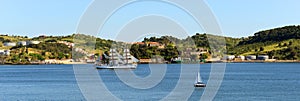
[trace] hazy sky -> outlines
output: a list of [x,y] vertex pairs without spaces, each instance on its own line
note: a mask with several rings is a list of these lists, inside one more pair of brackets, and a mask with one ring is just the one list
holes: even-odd
[[[30,37],[42,35],[65,35],[74,33],[81,16],[92,1],[93,0],[0,0],[0,34],[21,35],[26,35]],[[242,37],[251,35],[255,32],[262,30],[267,29],[289,25],[296,25],[300,24],[300,14],[299,12],[300,8],[299,3],[300,5],[300,0],[205,0],[205,1],[211,9],[215,15],[223,31],[224,35],[234,37]],[[137,7],[133,9],[143,9],[142,6]],[[109,34],[106,38],[110,38]],[[172,16],[172,13],[167,14]],[[192,32],[197,30],[193,30]]]

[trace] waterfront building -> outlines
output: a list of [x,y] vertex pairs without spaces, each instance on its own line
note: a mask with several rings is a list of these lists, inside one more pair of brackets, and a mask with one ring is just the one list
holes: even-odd
[[243,60],[241,61],[245,60],[245,56],[240,55],[236,57],[238,58],[236,59]]
[[233,55],[226,55],[225,58],[225,60],[234,60],[235,58],[235,56]]
[[245,57],[247,58],[245,59],[250,60],[256,60],[258,58],[254,55],[249,55]]
[[269,56],[267,55],[258,55],[257,58],[259,60],[265,60],[269,59]]
[[10,50],[0,50],[0,55],[10,55]]
[[38,44],[41,42],[39,41],[26,41],[26,43],[27,45]]
[[21,41],[17,42],[17,45],[22,46],[26,46],[27,44],[27,42],[25,41]]
[[13,46],[11,47],[16,46],[16,43],[14,42],[4,42],[3,45],[6,46]]

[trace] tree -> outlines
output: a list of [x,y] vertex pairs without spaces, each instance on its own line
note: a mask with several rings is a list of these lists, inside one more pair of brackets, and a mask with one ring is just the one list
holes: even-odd
[[20,59],[19,55],[12,55],[11,59],[9,60],[13,63],[19,63]]
[[278,47],[281,47],[282,46],[280,42],[278,45]]
[[60,52],[59,51],[57,58],[60,60],[64,58],[65,57],[64,53]]
[[201,59],[207,59],[208,57],[208,55],[206,54],[200,54],[199,59],[203,60]]
[[161,55],[162,57],[163,55],[165,60],[170,61],[172,58],[177,57],[178,57],[178,53],[177,48],[172,46],[173,45],[168,45],[166,48],[161,51]]
[[288,57],[288,58],[293,60],[297,58],[296,55],[298,54],[294,51],[292,51]]
[[29,56],[31,56],[31,61],[37,61],[35,60],[44,61],[45,60],[44,56],[43,56],[40,54],[34,53],[30,53]]
[[294,43],[292,41],[289,41],[289,46],[290,46]]
[[275,52],[276,51],[268,51],[267,54],[271,59],[273,59]]
[[264,48],[262,47],[260,47],[260,51],[264,51]]
[[0,57],[0,63],[3,64],[6,62],[7,55],[6,57],[5,55],[1,54]]

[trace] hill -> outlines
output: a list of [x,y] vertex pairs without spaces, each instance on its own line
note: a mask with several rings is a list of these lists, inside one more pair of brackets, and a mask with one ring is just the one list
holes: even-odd
[[258,54],[265,55],[269,55],[269,57],[272,57],[276,59],[284,59],[284,60],[288,59],[292,60],[293,59],[300,59],[300,52],[298,48],[296,48],[300,46],[300,26],[286,26],[284,27],[276,28],[255,33],[254,36],[250,36],[246,38],[240,38],[240,41],[234,47],[228,48],[228,52],[229,54],[238,55],[260,55]]
[[[104,53],[109,54],[109,49],[112,47],[116,47],[121,49],[127,47],[131,48],[131,53],[138,59],[144,58],[161,57],[165,60],[169,61],[173,58],[181,56],[186,56],[193,57],[192,60],[210,57],[219,57],[224,53],[235,55],[267,55],[272,58],[283,60],[287,60],[300,59],[300,52],[299,48],[300,44],[300,26],[287,26],[285,27],[276,28],[268,30],[260,31],[251,36],[244,38],[235,38],[219,36],[204,33],[202,34],[197,33],[189,37],[180,39],[172,36],[167,36],[144,38],[143,42],[137,43],[115,42],[117,41],[103,39],[88,35],[80,34],[75,34],[64,36],[42,36],[31,38],[26,37],[28,36],[16,36],[0,35],[0,50],[10,50],[10,55],[5,57],[5,60],[9,62],[28,62],[31,60],[58,59],[71,59],[72,57],[81,58],[86,58],[87,55],[94,54],[99,55]],[[4,43],[11,42],[16,43],[21,41],[39,41],[40,43],[32,45],[28,45],[4,46]],[[76,52],[72,52],[72,48]],[[200,52],[205,53],[199,55]]]

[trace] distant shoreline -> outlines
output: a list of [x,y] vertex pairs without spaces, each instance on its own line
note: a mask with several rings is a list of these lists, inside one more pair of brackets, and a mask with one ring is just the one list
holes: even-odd
[[226,61],[226,63],[300,63],[300,61],[298,60],[277,60],[271,61],[257,60],[251,60],[249,61]]
[[[252,60],[250,61],[211,61],[203,63],[199,63],[199,64],[203,64],[218,63],[300,63],[300,61],[298,60],[282,60],[270,61],[256,60]],[[1,65],[71,65],[86,64],[93,64],[93,63],[77,62],[70,62],[68,63],[10,63],[0,64]],[[164,64],[162,63],[137,63],[140,64]],[[166,63],[169,64],[186,64],[184,63]]]

